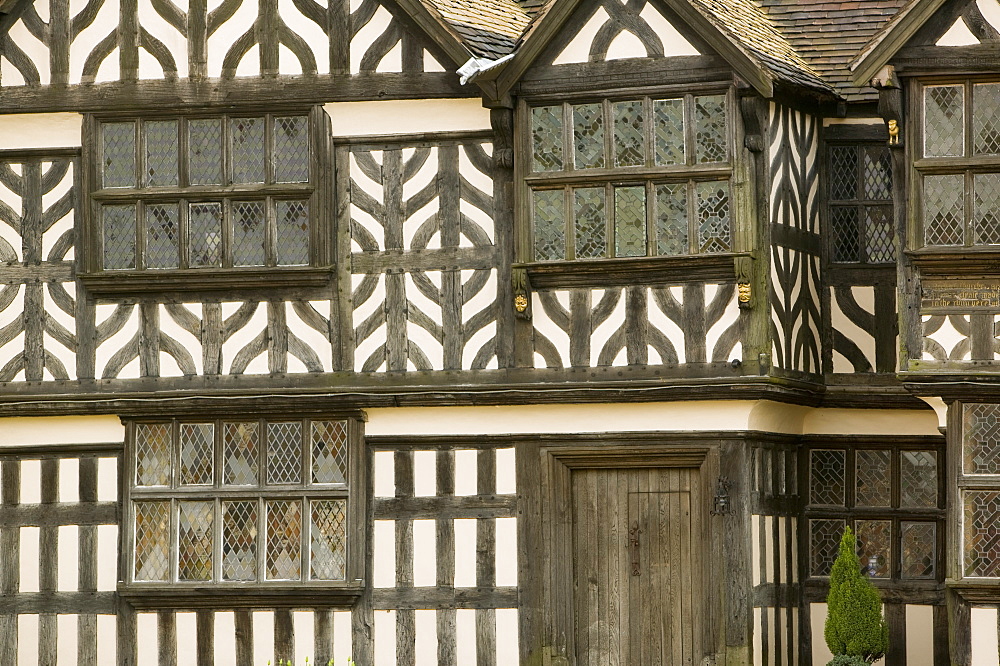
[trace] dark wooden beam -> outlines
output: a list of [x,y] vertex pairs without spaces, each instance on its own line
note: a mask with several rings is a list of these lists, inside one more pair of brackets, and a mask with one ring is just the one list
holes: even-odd
[[420,73],[384,73],[341,75],[250,77],[227,80],[214,79],[204,80],[144,80],[132,82],[112,82],[84,85],[5,88],[1,113],[76,111],[106,112],[113,110],[125,110],[139,113],[161,111],[167,107],[175,112],[197,108],[227,109],[243,104],[270,105],[277,107],[344,101],[362,101],[423,98],[458,98],[477,97],[477,89],[460,85],[456,75],[448,72],[424,72]]

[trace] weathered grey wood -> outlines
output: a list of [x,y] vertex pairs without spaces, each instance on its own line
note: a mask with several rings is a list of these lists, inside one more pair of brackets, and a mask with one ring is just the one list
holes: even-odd
[[[374,663],[374,612],[372,600],[373,594],[373,584],[370,576],[366,575],[363,594],[352,609],[352,646],[353,658],[359,663]],[[373,529],[374,519],[371,499],[366,496],[361,524],[365,526],[363,533],[363,562],[360,571],[373,572],[374,563],[373,559],[374,547]],[[362,467],[365,488],[372,488],[374,483],[374,456],[370,447],[362,446],[359,450],[359,458],[365,463]],[[355,474],[362,474],[355,465]]]
[[57,616],[49,613],[44,613],[39,616],[38,623],[38,662],[39,666],[57,666]]
[[379,588],[374,590],[372,596],[374,609],[379,610],[458,609],[517,608],[518,588],[513,586],[508,587],[476,588]]
[[[453,588],[455,563],[454,520],[437,514],[436,519],[436,582],[439,589]],[[456,615],[454,610],[439,610],[436,615],[437,641],[438,650],[437,655],[438,663],[442,666],[456,666]],[[455,478],[454,451],[447,449],[439,449],[436,453],[436,490],[439,497],[446,497],[454,494]]]
[[267,301],[267,319],[268,367],[270,372],[276,374],[284,374],[287,370],[288,346],[288,332],[285,309],[285,304],[280,301]]
[[456,270],[489,269],[495,265],[495,250],[490,247],[456,248],[441,247],[443,248],[407,250],[388,250],[380,252],[369,252],[355,253],[351,255],[351,269],[353,273],[397,273],[406,270],[410,271],[431,270]]
[[328,610],[317,610],[314,614],[314,646],[315,664],[322,666],[333,658],[334,650],[334,616],[332,611]]
[[276,661],[290,660],[294,660],[294,629],[292,619],[291,611],[286,609],[275,610],[274,619],[274,657]]
[[128,603],[123,601],[117,603],[116,634],[117,658],[118,664],[122,666],[136,666],[138,649],[137,640],[136,614],[134,608]]
[[932,610],[933,626],[933,662],[934,666],[950,666],[949,636],[948,621],[949,616],[948,607],[944,605],[935,605]]
[[[413,550],[413,525],[412,520],[398,518],[395,522],[395,583],[398,588],[412,588],[414,555]],[[398,610],[396,614],[396,662],[401,666],[413,666],[415,662],[415,617],[412,610]],[[406,498],[412,496],[414,489],[413,451],[403,451],[394,453],[395,494],[397,498]]]
[[253,629],[251,612],[247,610],[236,610],[235,615],[236,656],[237,666],[253,666]]
[[[16,599],[19,587],[19,560],[20,542],[18,529],[4,528],[0,530],[0,599]],[[16,664],[18,647],[17,632],[17,614],[19,610],[15,608],[8,608],[6,612],[0,611],[0,634],[8,638],[0,642],[0,662]],[[20,466],[17,461],[2,461],[2,481],[0,481],[0,497],[4,504],[19,502]]]
[[0,527],[83,525],[115,524],[118,508],[115,502],[101,502],[87,505],[82,504],[41,504],[6,506],[0,506]]
[[906,623],[905,618],[906,606],[901,604],[886,604],[885,609],[885,618],[889,633],[889,648],[885,656],[885,666],[904,666],[907,662]]
[[144,302],[140,304],[140,343],[139,348],[140,374],[145,377],[158,377],[160,372],[159,357],[160,344],[159,331],[159,312],[157,303]]
[[516,498],[502,495],[485,495],[481,496],[450,496],[395,498],[375,498],[375,516],[380,519],[393,518],[413,520],[414,519],[479,517],[477,518],[512,517],[515,513]]
[[947,606],[949,617],[948,625],[950,649],[950,657],[952,666],[968,666],[972,663],[971,656],[972,639],[971,634],[971,609],[969,604],[960,597],[957,593],[949,591],[947,595]]
[[[476,561],[476,583],[478,587],[494,587],[496,580],[496,524],[493,518],[479,518],[477,522]],[[477,662],[478,666],[493,666],[496,661],[496,624],[495,609],[477,609],[475,618],[476,624]],[[496,489],[496,449],[482,449],[477,452],[477,493],[492,494]]]
[[159,654],[159,666],[177,666],[177,647],[176,616],[173,610],[165,610],[157,612],[157,647]]
[[644,289],[637,287],[627,287],[626,292],[626,308],[625,341],[629,365],[645,365],[648,361],[647,331],[648,325],[648,319],[646,315],[647,304],[646,293]]
[[196,616],[196,654],[197,666],[213,666],[214,662],[214,649],[215,645],[214,628],[214,611],[206,610],[198,610]]
[[87,613],[78,615],[78,630],[77,641],[78,647],[77,660],[78,666],[97,666],[97,619],[96,615]]

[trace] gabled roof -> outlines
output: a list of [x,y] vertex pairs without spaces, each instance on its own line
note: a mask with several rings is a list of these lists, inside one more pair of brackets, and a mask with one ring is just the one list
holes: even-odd
[[770,19],[794,48],[825,81],[835,88],[840,95],[850,102],[871,100],[875,98],[874,90],[852,84],[849,64],[861,49],[909,0],[762,0],[763,7]]
[[494,60],[514,52],[518,41],[527,29],[531,21],[531,16],[523,7],[513,0],[426,0],[449,26],[458,34],[469,49],[476,56]]
[[933,14],[949,0],[910,0],[864,47],[851,64],[853,85],[864,85],[907,43]]

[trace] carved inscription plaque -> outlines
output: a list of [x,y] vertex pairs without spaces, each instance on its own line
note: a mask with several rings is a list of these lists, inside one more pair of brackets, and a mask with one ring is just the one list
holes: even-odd
[[951,280],[947,281],[925,282],[922,287],[921,310],[952,310],[968,312],[974,310],[993,310],[1000,311],[1000,281],[994,282],[967,280]]

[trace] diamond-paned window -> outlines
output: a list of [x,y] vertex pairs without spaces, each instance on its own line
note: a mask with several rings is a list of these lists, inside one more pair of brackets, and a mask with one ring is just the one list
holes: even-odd
[[893,227],[892,186],[892,163],[889,147],[880,144],[857,142],[853,143],[834,143],[828,147],[828,180],[829,208],[827,230],[827,241],[830,261],[835,264],[848,263],[881,264],[894,263],[896,259],[896,242]]
[[920,228],[916,236],[919,247],[1000,247],[1000,170],[995,163],[1000,152],[1000,83],[965,81],[951,84],[928,85],[923,88],[923,152],[913,164],[919,175],[914,180],[914,191],[921,205]]
[[103,249],[88,258],[87,272],[246,268],[281,266],[324,266],[327,250],[318,251],[318,187],[327,157],[317,154],[315,134],[326,121],[320,109],[310,113],[245,115],[96,121],[97,143],[91,164],[95,188],[89,192],[93,233]]
[[978,490],[964,493],[964,519],[963,524],[964,544],[964,561],[963,574],[967,577],[984,577],[995,578],[1000,577],[1000,521],[996,520],[1000,512],[1000,490]]
[[922,578],[937,579],[940,574],[941,549],[937,539],[944,526],[938,490],[943,478],[938,462],[939,450],[913,448],[915,444],[883,440],[877,449],[860,443],[842,448],[812,448],[809,452],[808,503],[804,512],[810,523],[811,576],[829,576],[844,527],[851,526],[857,539],[857,552],[862,572],[869,577],[897,581]]
[[214,419],[138,422],[128,425],[130,456],[134,472],[126,489],[127,518],[131,540],[127,584],[160,583],[232,586],[262,583],[346,583],[348,567],[348,534],[351,421],[334,419],[232,419]]
[[531,157],[526,179],[531,240],[528,261],[587,260],[736,252],[732,197],[730,187],[732,148],[729,94],[677,96],[673,98],[644,97],[529,107],[526,114],[525,128],[531,135]]

